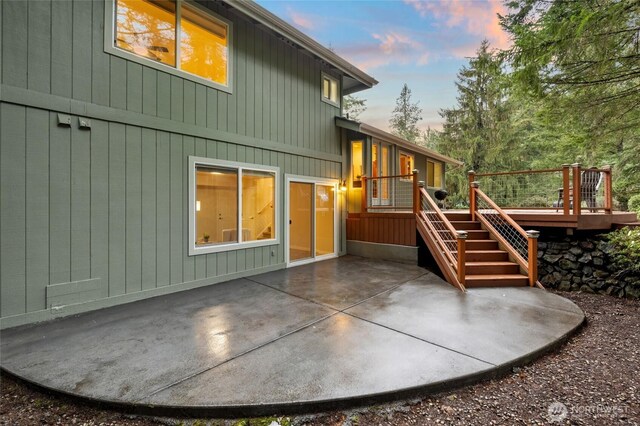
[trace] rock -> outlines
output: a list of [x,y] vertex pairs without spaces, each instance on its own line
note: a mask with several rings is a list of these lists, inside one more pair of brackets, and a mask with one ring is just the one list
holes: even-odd
[[578,269],[579,265],[578,263],[571,261],[567,259],[561,259],[558,264],[563,270],[568,272],[569,271]]
[[601,270],[596,270],[593,274],[593,276],[600,279],[609,277],[610,275],[609,273]]
[[593,289],[587,285],[583,285],[580,287],[580,291],[587,293],[594,293]]
[[600,257],[594,257],[593,260],[593,264],[597,266],[602,266],[604,263],[603,259]]
[[548,246],[549,245],[545,242],[538,242],[538,248],[539,250],[543,250],[547,248]]
[[581,255],[583,253],[581,249],[578,247],[573,247],[568,251],[571,253],[577,256]]
[[580,277],[576,276],[575,275],[572,279],[573,283],[578,283],[582,282],[582,279]]
[[579,245],[580,245],[581,248],[591,250],[595,247],[595,244],[593,242],[589,241],[581,241]]
[[584,253],[578,260],[578,262],[583,263],[588,263],[592,260],[592,256],[588,253]]
[[548,255],[544,255],[543,259],[548,262],[553,264],[554,263],[555,263],[563,256],[559,255],[552,255],[546,254]]
[[559,290],[563,291],[567,291],[571,290],[572,287],[570,282],[568,281],[562,281],[558,287]]
[[577,257],[570,253],[565,253],[563,257],[566,259],[571,261],[574,262],[577,260]]
[[593,268],[590,267],[590,266],[586,266],[582,268],[584,269],[582,270],[584,275],[591,275],[593,272]]
[[625,296],[629,298],[640,299],[640,285],[627,285],[624,290],[625,292]]

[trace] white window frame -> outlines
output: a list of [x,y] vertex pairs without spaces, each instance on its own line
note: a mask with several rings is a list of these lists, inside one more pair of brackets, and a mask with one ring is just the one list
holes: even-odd
[[[338,257],[340,244],[340,225],[339,196],[338,187],[339,181],[335,179],[286,174],[285,177],[286,196],[285,207],[285,263],[287,267],[297,266]],[[290,256],[289,237],[290,229],[289,225],[290,217],[290,182],[306,183],[313,184],[314,192],[312,202],[313,222],[312,237],[312,247],[313,257],[299,260],[291,261]],[[316,231],[315,220],[315,195],[315,191],[316,185],[329,186],[333,187],[334,191],[334,252],[325,255],[315,256]]]
[[[105,29],[104,48],[105,53],[120,57],[140,64],[208,86],[229,93],[233,93],[233,60],[234,56],[233,41],[233,23],[205,7],[190,0],[176,0],[176,67],[170,65],[148,59],[131,52],[121,49],[115,46],[116,16],[115,0],[105,0],[105,20],[104,25]],[[181,9],[182,3],[186,3],[190,7],[227,25],[228,29],[227,34],[227,44],[228,48],[227,65],[227,85],[216,82],[182,70],[178,68],[180,61],[180,52],[179,39],[181,32]]]
[[[324,102],[329,104],[333,106],[340,107],[341,89],[339,79],[322,71],[321,75],[320,90],[321,100]],[[336,102],[331,99],[324,96],[323,86],[325,78],[336,83],[337,90],[336,91],[337,97]]]
[[[189,156],[188,161],[189,207],[189,256],[237,250],[255,247],[280,245],[280,235],[279,228],[281,221],[280,201],[281,193],[281,176],[279,167],[267,166],[255,164],[227,161],[203,157]],[[274,238],[266,240],[242,241],[242,232],[237,232],[238,242],[223,243],[201,246],[196,245],[196,170],[197,166],[217,167],[236,170],[238,174],[238,229],[241,229],[242,219],[242,170],[265,172],[275,174],[274,191]]]

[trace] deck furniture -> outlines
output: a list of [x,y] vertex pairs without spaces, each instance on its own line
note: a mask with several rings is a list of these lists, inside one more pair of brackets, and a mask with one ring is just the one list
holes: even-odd
[[[596,199],[598,191],[604,179],[604,173],[594,167],[589,169],[584,170],[581,175],[580,192],[581,200],[585,201],[590,212],[596,212],[597,208]],[[554,206],[556,207],[556,211],[563,206],[564,188],[558,188],[558,199]],[[570,206],[573,206],[573,188],[569,187],[569,194]]]

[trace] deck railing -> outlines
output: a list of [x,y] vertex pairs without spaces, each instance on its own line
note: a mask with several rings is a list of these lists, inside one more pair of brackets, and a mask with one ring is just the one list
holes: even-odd
[[412,212],[416,213],[419,205],[418,182],[418,171],[414,170],[413,174],[404,175],[368,177],[362,176],[362,204],[361,211],[365,213],[374,211],[385,212]]
[[491,173],[481,173],[469,172],[469,182],[478,182],[485,193],[499,206],[504,209],[553,210],[568,215],[579,215],[586,211],[592,212],[603,211],[607,213],[612,213],[612,193],[611,166],[606,166],[599,168],[584,168],[579,164],[570,165],[566,164],[561,168]]
[[478,220],[510,255],[519,265],[528,277],[530,286],[541,286],[537,280],[537,240],[539,235],[539,231],[526,231],[516,223],[513,219],[479,188],[478,182],[473,181],[470,185],[470,212],[473,220]]
[[418,231],[422,233],[426,244],[435,246],[436,250],[431,250],[443,273],[449,277],[448,281],[457,285],[461,290],[465,291],[465,279],[466,247],[467,231],[456,230],[425,189],[422,186],[419,193],[420,197],[420,210],[417,214]]

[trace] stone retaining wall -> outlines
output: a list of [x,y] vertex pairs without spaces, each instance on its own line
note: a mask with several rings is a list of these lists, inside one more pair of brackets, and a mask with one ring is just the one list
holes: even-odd
[[545,287],[568,291],[579,291],[607,294],[620,297],[640,298],[640,276],[630,274],[626,271],[616,270],[613,266],[609,255],[612,249],[610,245],[602,236],[592,235],[578,235],[567,237],[555,237],[542,232],[538,244],[538,264],[539,280]]

